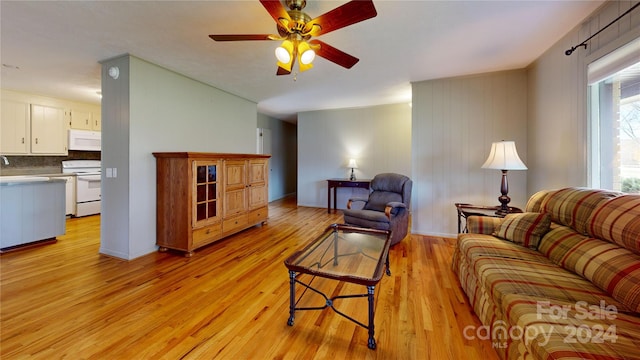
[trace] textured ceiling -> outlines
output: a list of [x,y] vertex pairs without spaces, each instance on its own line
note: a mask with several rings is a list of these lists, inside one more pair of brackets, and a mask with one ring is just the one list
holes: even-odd
[[[348,70],[317,57],[313,69],[296,75],[276,76],[274,50],[278,43],[273,41],[229,42],[221,43],[210,40],[208,34],[261,33],[277,33],[274,21],[257,0],[228,1],[0,1],[1,58],[2,62],[1,87],[86,102],[99,103],[100,61],[127,53],[138,57],[257,103],[259,111],[274,117],[287,120],[295,119],[297,113],[303,111],[409,102],[411,98],[410,82],[525,67],[601,5],[603,1],[413,1],[394,0],[374,1],[379,16],[319,37],[323,41],[360,59],[352,69]],[[341,5],[347,1],[308,1],[305,11],[313,18]]]

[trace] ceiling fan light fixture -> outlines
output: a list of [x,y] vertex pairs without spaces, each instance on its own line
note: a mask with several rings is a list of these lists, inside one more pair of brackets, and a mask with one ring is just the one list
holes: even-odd
[[315,57],[315,51],[311,48],[307,42],[301,42],[298,47],[298,52],[300,55],[300,63],[306,65],[311,64],[313,61]]
[[285,40],[276,49],[276,58],[280,63],[287,64],[291,62],[291,58],[293,57],[293,45],[290,40]]
[[283,41],[275,51],[275,55],[278,61],[278,67],[276,75],[289,75],[297,59],[301,72],[313,67],[312,63],[317,55],[349,70],[360,60],[317,39],[310,40],[311,38],[326,34],[377,16],[377,12],[372,0],[352,0],[329,11],[319,16],[312,18],[303,11],[307,0],[258,0],[276,23],[277,34],[213,34],[208,36],[215,41],[239,41],[268,40]]

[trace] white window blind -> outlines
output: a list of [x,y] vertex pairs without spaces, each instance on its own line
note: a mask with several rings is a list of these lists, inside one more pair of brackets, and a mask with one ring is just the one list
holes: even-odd
[[594,61],[588,65],[588,84],[590,85],[599,82],[620,71],[640,61],[640,38],[637,38],[616,50]]

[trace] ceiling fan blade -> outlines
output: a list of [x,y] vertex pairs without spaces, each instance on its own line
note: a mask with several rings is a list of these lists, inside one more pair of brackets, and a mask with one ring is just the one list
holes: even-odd
[[312,36],[317,36],[360,22],[375,17],[377,13],[372,0],[353,0],[313,19],[306,23],[303,33],[308,33]]
[[241,41],[262,40],[273,40],[273,35],[265,34],[249,34],[241,35],[235,34],[233,35],[209,35],[210,38],[216,41]]
[[260,2],[265,8],[276,22],[277,23],[284,26],[288,28],[287,24],[283,24],[280,19],[285,19],[288,23],[292,22],[290,17],[286,9],[283,5],[279,0],[260,0]]
[[279,66],[278,65],[277,74],[278,76],[283,75],[289,75],[291,72]]
[[359,60],[359,59],[333,47],[319,40],[314,39],[314,40],[309,41],[310,44],[318,46],[319,44],[319,48],[314,47],[315,55],[322,57],[339,65],[348,69],[354,66]]

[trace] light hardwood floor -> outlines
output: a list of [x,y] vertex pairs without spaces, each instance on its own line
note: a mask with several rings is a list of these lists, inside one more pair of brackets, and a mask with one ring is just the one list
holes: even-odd
[[[252,228],[199,250],[190,259],[171,253],[154,253],[128,262],[98,254],[100,216],[67,220],[67,233],[55,244],[3,254],[0,258],[1,313],[0,358],[5,359],[390,359],[498,359],[489,342],[465,339],[462,330],[467,326],[480,326],[450,269],[454,239],[413,235],[394,247],[390,253],[392,275],[384,277],[376,288],[376,350],[367,349],[367,331],[330,310],[297,312],[294,326],[287,326],[289,299],[288,275],[283,260],[331,223],[342,222],[342,214],[328,214],[324,208],[296,207],[294,199],[271,203],[269,224]],[[364,322],[367,316],[366,298],[336,300],[337,308]],[[348,292],[366,293],[366,289],[333,281],[315,281],[327,295]],[[324,298],[306,298],[322,307]]]

